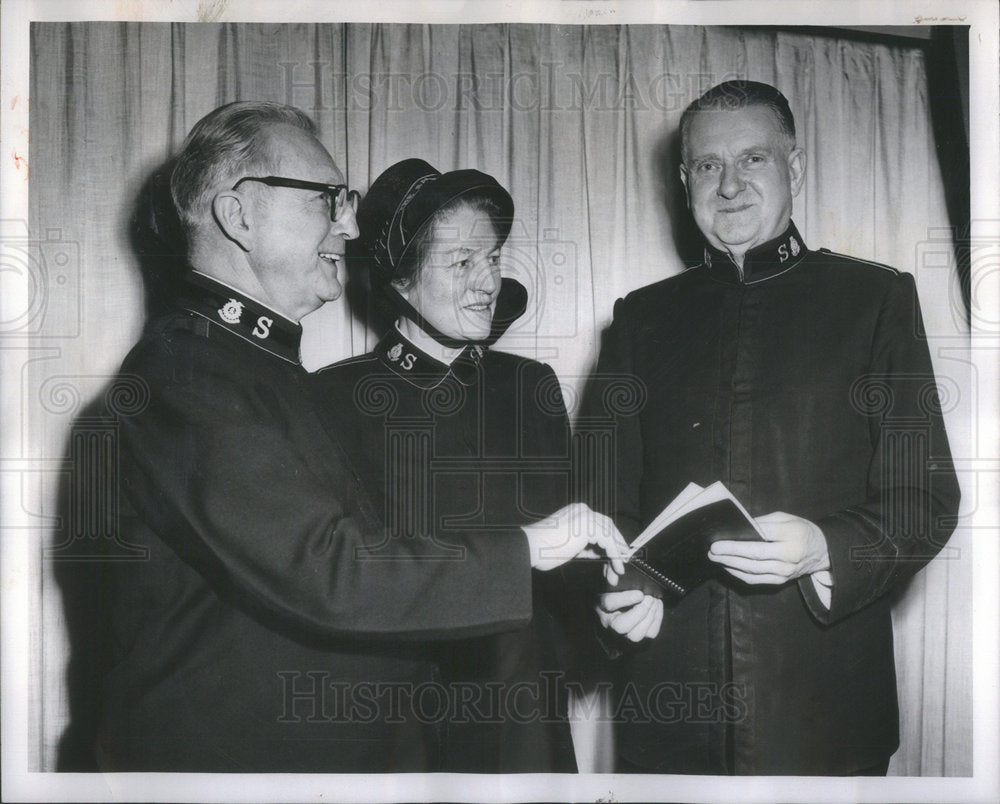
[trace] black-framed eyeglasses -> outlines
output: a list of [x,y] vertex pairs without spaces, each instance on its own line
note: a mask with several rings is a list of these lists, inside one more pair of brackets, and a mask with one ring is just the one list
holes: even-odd
[[302,189],[326,193],[330,201],[330,215],[333,222],[341,219],[348,205],[356,214],[361,195],[356,191],[350,190],[347,185],[327,184],[275,176],[257,177],[248,176],[242,178],[233,185],[232,189],[236,190],[243,182],[252,181],[275,187],[284,187],[296,189]]

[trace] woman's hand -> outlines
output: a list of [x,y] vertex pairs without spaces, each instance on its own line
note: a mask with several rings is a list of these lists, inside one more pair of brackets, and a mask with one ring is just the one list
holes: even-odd
[[622,635],[631,641],[638,642],[645,638],[654,639],[659,632],[663,616],[663,601],[636,589],[619,592],[609,592],[601,595],[599,604],[596,608],[599,619],[603,626]]
[[629,547],[610,518],[594,511],[585,503],[572,503],[542,520],[522,527],[528,539],[532,567],[544,571],[552,570],[573,558],[608,558],[615,573],[621,575],[624,571],[623,557],[627,556]]

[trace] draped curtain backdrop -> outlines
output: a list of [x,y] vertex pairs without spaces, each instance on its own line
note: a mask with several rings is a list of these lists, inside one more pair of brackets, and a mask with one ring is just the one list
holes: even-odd
[[[880,261],[915,274],[956,458],[971,456],[974,419],[965,314],[955,275],[944,187],[936,158],[923,48],[840,37],[835,31],[648,26],[35,23],[31,39],[30,233],[43,257],[57,247],[70,259],[45,263],[43,306],[22,379],[27,408],[21,448],[25,457],[56,459],[65,452],[70,423],[103,388],[140,332],[145,312],[142,280],[128,225],[142,186],[176,149],[195,121],[220,104],[241,99],[268,99],[298,105],[317,121],[321,137],[354,188],[363,191],[386,166],[406,157],[421,157],[443,171],[471,166],[490,173],[511,190],[518,216],[503,258],[505,271],[530,288],[530,311],[497,347],[549,362],[561,378],[571,414],[616,299],[634,288],[679,272],[698,253],[677,175],[677,125],[683,106],[721,79],[743,77],[773,83],[789,97],[809,162],[804,190],[795,202],[795,219],[808,244]],[[889,772],[906,775],[971,774],[971,541],[962,521],[949,546],[907,589],[894,608],[902,740]],[[66,613],[47,547],[56,506],[60,464],[25,481],[24,495],[38,522],[38,589],[30,614],[33,638],[29,736],[36,770],[54,769],[56,745],[68,719]],[[342,299],[306,318],[305,360],[311,368],[367,350],[375,340],[363,322],[363,303],[352,312]],[[583,769],[606,769],[610,748],[606,729],[583,723],[577,730]],[[976,504],[965,482],[966,511]]]

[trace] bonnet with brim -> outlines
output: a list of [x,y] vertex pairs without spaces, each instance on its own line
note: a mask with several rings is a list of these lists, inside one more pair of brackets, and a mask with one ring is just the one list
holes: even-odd
[[472,345],[488,346],[495,342],[526,309],[527,290],[515,280],[504,277],[497,300],[490,334],[484,339],[476,341],[452,338],[436,329],[391,284],[416,237],[429,223],[436,212],[457,198],[472,191],[489,196],[502,211],[497,223],[500,243],[505,241],[512,225],[514,206],[511,196],[493,177],[472,168],[441,173],[421,159],[408,159],[390,166],[372,184],[359,206],[357,216],[361,241],[370,259],[370,273],[373,285],[383,292],[399,313],[410,319],[435,340],[451,349]]

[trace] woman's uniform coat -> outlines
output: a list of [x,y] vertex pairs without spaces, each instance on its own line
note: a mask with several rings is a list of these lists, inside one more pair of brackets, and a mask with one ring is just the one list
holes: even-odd
[[[487,552],[493,542],[502,545],[525,524],[536,521],[566,505],[570,495],[569,428],[558,381],[549,366],[505,353],[469,346],[449,367],[418,349],[393,328],[371,353],[324,369],[315,375],[316,408],[351,458],[368,496],[378,501],[386,541],[370,553],[369,561],[392,560],[393,544],[399,540],[422,543],[430,561],[460,570],[467,558],[463,545],[471,541]],[[533,572],[533,619],[482,637],[442,639],[427,646],[445,699],[431,703],[432,692],[426,692],[426,720],[441,744],[441,771],[510,772],[572,771],[576,769],[566,716],[566,685],[560,611],[571,608],[572,597],[560,589],[561,572]],[[495,574],[483,586],[484,597],[500,595],[517,582],[500,563]]]

